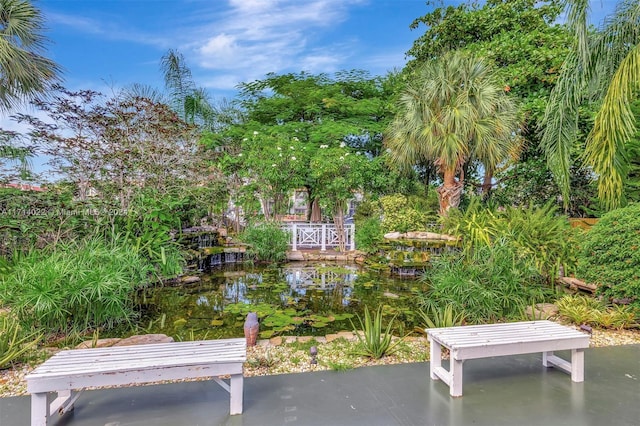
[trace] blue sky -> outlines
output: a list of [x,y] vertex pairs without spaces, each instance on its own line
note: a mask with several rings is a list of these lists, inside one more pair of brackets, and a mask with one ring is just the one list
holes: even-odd
[[424,0],[122,0],[40,0],[35,3],[43,12],[48,26],[47,35],[51,42],[47,49],[49,56],[64,68],[65,85],[71,88],[108,90],[110,86],[120,87],[133,83],[149,84],[160,89],[163,85],[159,66],[160,58],[170,49],[176,49],[183,54],[197,84],[206,87],[215,99],[232,96],[238,83],[263,78],[267,72],[331,72],[347,69],[365,69],[375,76],[404,65],[406,52],[421,32],[408,29],[412,20],[430,11]]
[[[91,89],[107,92],[136,82],[159,88],[164,86],[159,68],[160,58],[170,49],[176,49],[183,54],[197,84],[208,89],[214,99],[234,97],[236,84],[262,78],[269,72],[334,72],[339,70],[364,69],[377,76],[405,64],[405,53],[425,28],[410,31],[409,24],[433,8],[421,0],[36,0],[35,4],[43,11],[51,44],[47,48],[47,54],[64,68],[64,85],[71,89]],[[594,22],[606,11],[612,10],[615,0],[592,0]],[[442,0],[448,4],[458,4],[461,0]]]
[[[341,70],[364,69],[375,75],[382,75],[395,68],[402,68],[406,61],[405,53],[424,31],[424,27],[411,31],[409,26],[413,20],[431,11],[425,0],[34,0],[34,4],[43,12],[47,29],[45,34],[50,41],[45,54],[63,67],[64,86],[73,90],[90,89],[109,94],[133,83],[145,84],[159,89],[163,88],[160,59],[171,48],[183,54],[197,84],[208,89],[213,101],[233,98],[236,84],[263,78],[269,72],[281,73],[290,72],[330,73]],[[616,0],[592,0],[592,22],[599,23],[603,15],[613,10]],[[21,132],[26,129],[5,116],[0,117],[0,127]],[[448,4],[459,4],[462,0],[439,0]]]

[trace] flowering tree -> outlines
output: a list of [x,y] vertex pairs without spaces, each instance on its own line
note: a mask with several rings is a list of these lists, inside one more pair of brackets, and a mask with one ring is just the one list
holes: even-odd
[[[279,134],[271,135],[253,130],[251,137],[243,139],[242,152],[237,155],[244,158],[243,165],[243,175],[251,191],[255,192],[260,200],[266,220],[272,220],[276,214],[283,213],[287,207],[286,200],[290,191],[303,186],[305,173],[308,162],[305,146],[295,137],[291,138],[287,135]],[[273,206],[269,203],[273,201]]]
[[[244,151],[245,149],[258,154],[257,163],[248,165],[252,181],[260,180],[263,193],[274,184],[274,180],[290,183],[289,188],[305,187],[308,195],[308,219],[315,222],[321,219],[320,200],[327,191],[324,187],[332,182],[325,179],[319,179],[310,160],[318,154],[319,158],[325,156],[326,152],[318,153],[321,145],[333,148],[343,145],[340,149],[353,155],[357,152],[376,158],[382,151],[382,133],[391,117],[391,103],[387,101],[392,95],[396,78],[372,78],[364,71],[345,71],[337,73],[334,79],[325,74],[313,75],[305,73],[278,75],[269,73],[265,79],[240,85],[242,106],[246,112],[246,123],[228,128],[227,135],[237,135],[238,128],[242,128],[242,134],[247,140],[242,142],[243,155],[254,155]],[[294,146],[296,153],[296,164],[281,163],[287,157],[284,152]],[[259,135],[253,140],[253,131],[260,131]],[[254,174],[258,171],[267,175],[258,177]],[[292,180],[292,171],[296,172],[296,179]],[[282,151],[277,151],[279,145]]]
[[321,145],[311,160],[311,176],[317,183],[317,195],[322,205],[332,211],[334,223],[338,234],[340,250],[345,250],[344,215],[346,208],[346,202],[353,197],[355,192],[363,190],[374,169],[376,162],[359,153],[354,153],[343,144],[338,147],[332,148],[327,145]]

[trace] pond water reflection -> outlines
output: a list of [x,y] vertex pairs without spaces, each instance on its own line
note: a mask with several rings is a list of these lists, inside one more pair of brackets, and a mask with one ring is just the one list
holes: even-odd
[[315,264],[293,263],[278,267],[262,267],[250,265],[233,265],[204,274],[200,282],[176,287],[163,287],[146,289],[140,296],[141,326],[147,333],[162,333],[170,335],[179,340],[211,338],[239,337],[243,335],[243,323],[248,312],[257,312],[260,319],[261,338],[266,338],[275,335],[323,335],[342,330],[352,330],[350,319],[357,321],[353,314],[361,314],[364,305],[374,309],[383,304],[389,320],[396,313],[396,325],[397,332],[409,332],[416,324],[416,293],[425,290],[425,285],[416,280],[393,278],[363,269],[355,265],[320,263]]

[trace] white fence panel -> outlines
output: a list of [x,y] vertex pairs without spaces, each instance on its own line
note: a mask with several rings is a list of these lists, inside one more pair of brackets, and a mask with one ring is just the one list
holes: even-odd
[[[301,249],[319,249],[324,252],[328,248],[335,248],[339,246],[338,241],[338,233],[334,224],[322,223],[284,223],[281,228],[291,233],[290,245],[293,251]],[[345,238],[345,247],[350,250],[355,250],[355,224],[344,224]]]

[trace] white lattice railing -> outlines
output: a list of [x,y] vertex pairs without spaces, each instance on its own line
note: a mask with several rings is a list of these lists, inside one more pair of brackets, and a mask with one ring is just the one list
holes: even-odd
[[[334,248],[339,246],[338,234],[334,224],[318,223],[284,223],[281,228],[291,233],[290,245],[293,251],[300,249],[315,249],[319,248],[323,251],[329,248]],[[344,224],[345,242],[345,247],[349,250],[355,250],[355,224]]]

